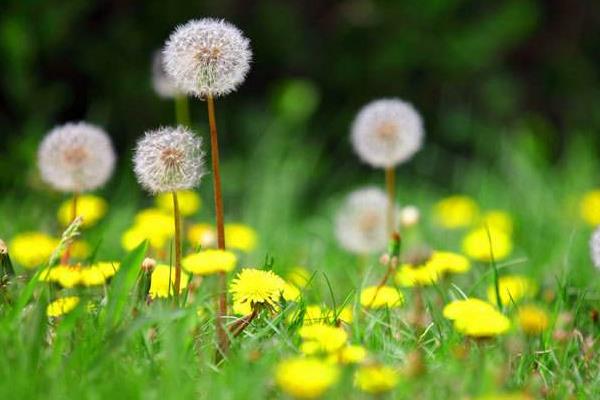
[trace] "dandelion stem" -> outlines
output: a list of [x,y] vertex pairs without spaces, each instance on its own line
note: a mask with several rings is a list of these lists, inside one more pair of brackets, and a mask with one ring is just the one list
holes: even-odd
[[178,199],[177,194],[174,190],[172,193],[173,203],[173,210],[175,233],[175,269],[174,292],[175,302],[178,303],[181,281],[181,220]]
[[240,335],[251,322],[255,319],[259,312],[258,308],[254,308],[251,314],[247,315],[239,320],[237,321],[230,331],[233,337],[236,337]]
[[[74,192],[73,195],[71,206],[71,223],[77,218],[78,206],[78,198],[79,196],[77,192]],[[61,259],[61,264],[65,265],[69,263],[70,256],[72,243],[69,243]]]
[[191,122],[190,121],[190,117],[188,99],[184,94],[179,94],[175,96],[175,107],[176,123],[183,126],[190,127]]
[[[213,175],[214,196],[216,217],[217,233],[217,244],[219,249],[225,250],[224,217],[219,164],[219,156],[218,139],[213,95],[207,95],[207,102],[211,144],[211,156]],[[219,352],[224,355],[227,351],[228,341],[228,337],[223,326],[223,319],[227,313],[227,297],[226,286],[227,278],[225,272],[219,272],[219,293],[217,310],[216,327],[218,342]]]
[[386,189],[388,198],[387,221],[387,231],[390,235],[395,229],[395,217],[394,213],[395,195],[395,170],[392,166],[385,169],[385,173]]

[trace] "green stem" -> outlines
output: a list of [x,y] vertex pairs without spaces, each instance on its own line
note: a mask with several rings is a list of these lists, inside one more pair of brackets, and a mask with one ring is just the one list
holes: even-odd
[[191,126],[188,100],[187,96],[182,94],[178,94],[175,98],[175,105],[176,123],[183,126],[190,127]]
[[172,193],[173,201],[173,206],[175,233],[175,271],[174,292],[175,302],[178,303],[181,281],[181,220],[177,194],[174,190]]

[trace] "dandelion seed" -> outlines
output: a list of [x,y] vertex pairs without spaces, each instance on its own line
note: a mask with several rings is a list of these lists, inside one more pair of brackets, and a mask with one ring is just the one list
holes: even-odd
[[151,74],[152,82],[152,86],[157,95],[163,98],[174,98],[180,95],[181,91],[177,86],[174,80],[165,71],[163,55],[161,51],[156,51],[153,56],[152,61],[152,69]]
[[386,227],[388,200],[385,193],[376,187],[368,187],[353,192],[348,196],[337,215],[335,222],[335,233],[338,241],[342,247],[348,251],[359,254],[367,254],[377,252],[385,249],[388,241],[387,226]]
[[65,192],[83,192],[93,190],[105,184],[112,174],[115,163],[115,154],[109,137],[105,131],[98,127],[83,121],[78,123],[69,123],[55,128],[49,132],[43,140],[38,150],[38,164],[42,179],[57,190]]
[[412,105],[399,99],[392,98],[376,100],[363,107],[357,115],[353,123],[351,135],[351,140],[356,152],[362,160],[376,168],[387,168],[394,167],[409,160],[422,146],[424,135],[423,125],[421,117]]
[[419,209],[415,206],[410,205],[403,207],[400,211],[399,218],[401,226],[405,228],[409,228],[414,226],[418,224],[420,220],[421,215]]
[[590,242],[590,252],[591,258],[593,263],[596,268],[600,269],[600,225],[594,232],[591,237]]
[[136,147],[134,158],[134,170],[140,184],[151,193],[155,194],[190,189],[198,185],[204,173],[202,144],[202,140],[182,125],[177,127],[164,127],[146,133],[144,137],[139,140]]
[[202,98],[208,95],[219,96],[232,92],[243,82],[250,68],[252,54],[248,40],[239,29],[226,21],[206,18],[199,20],[192,20],[183,25],[177,27],[166,42],[163,52],[165,70],[177,85],[189,94]]

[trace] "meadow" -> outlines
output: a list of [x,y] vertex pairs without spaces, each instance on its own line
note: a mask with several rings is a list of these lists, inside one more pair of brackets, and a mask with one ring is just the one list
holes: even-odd
[[[600,297],[600,236],[591,237],[600,221],[599,157],[590,133],[571,134],[558,161],[550,157],[544,140],[527,131],[517,136],[499,135],[491,145],[475,137],[481,157],[455,157],[449,173],[444,172],[445,157],[434,149],[421,158],[418,151],[428,147],[427,122],[403,99],[364,124],[348,120],[347,151],[357,153],[354,162],[336,163],[324,143],[304,140],[318,100],[311,82],[291,79],[279,92],[273,108],[238,117],[244,122],[244,154],[232,154],[221,146],[221,165],[215,165],[215,138],[227,115],[219,109],[221,96],[241,93],[251,53],[242,33],[220,22],[201,20],[208,28],[191,25],[178,29],[166,43],[159,66],[180,82],[167,96],[177,112],[172,121],[140,135],[135,148],[120,150],[129,156],[115,161],[110,142],[103,149],[105,132],[87,141],[79,138],[102,129],[92,125],[57,125],[40,144],[27,185],[0,199],[0,349],[0,398],[94,399],[115,398],[140,399],[384,398],[411,399],[600,399],[599,313]],[[370,155],[379,140],[400,154],[393,161],[381,148]],[[190,121],[188,107],[204,110]],[[186,59],[189,43],[196,57]],[[54,132],[58,138],[45,153]],[[327,176],[316,184],[314,174]]]

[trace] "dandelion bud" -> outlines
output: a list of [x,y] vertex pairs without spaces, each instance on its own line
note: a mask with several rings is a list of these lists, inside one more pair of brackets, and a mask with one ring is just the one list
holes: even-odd
[[399,99],[392,98],[376,100],[364,106],[356,116],[351,129],[351,140],[355,151],[363,161],[377,168],[391,168],[409,160],[421,148],[424,137],[422,118],[412,105]]
[[379,259],[379,263],[382,265],[387,265],[389,263],[390,259],[390,258],[389,254],[385,253],[384,255],[383,253]]
[[335,226],[335,234],[341,246],[345,249],[351,252],[361,254],[367,254],[383,250],[386,246],[388,237],[386,224],[388,199],[385,193],[378,188],[373,187],[369,187],[351,192],[336,217]]
[[157,263],[156,262],[153,258],[147,257],[143,260],[141,267],[144,272],[152,272],[152,271],[155,267]]
[[419,209],[415,206],[410,205],[403,207],[400,211],[400,223],[403,227],[408,228],[414,226],[419,223],[420,217],[420,213]]
[[8,254],[8,249],[5,243],[1,238],[0,241],[0,255],[4,255]]
[[105,131],[98,127],[84,122],[70,123],[56,127],[45,136],[38,150],[38,164],[42,179],[57,190],[65,192],[81,192],[93,190],[105,184],[112,174],[115,163],[115,155],[110,138]]
[[174,98],[181,92],[171,77],[165,72],[162,53],[160,51],[156,51],[153,56],[151,76],[152,80],[152,86],[157,95],[163,98]]
[[593,263],[596,268],[600,269],[600,226],[594,232],[590,240],[590,250],[591,258]]
[[182,126],[175,127],[165,127],[152,131],[147,132],[144,137],[139,140],[136,147],[134,157],[134,169],[139,183],[152,194],[189,189],[197,186],[204,173],[203,158],[204,154],[201,148],[202,141],[189,130]]
[[183,25],[177,27],[166,42],[163,52],[165,70],[179,87],[189,94],[199,97],[224,95],[234,91],[244,80],[249,70],[252,55],[248,40],[239,29],[226,21],[206,18],[199,20],[192,20]]

